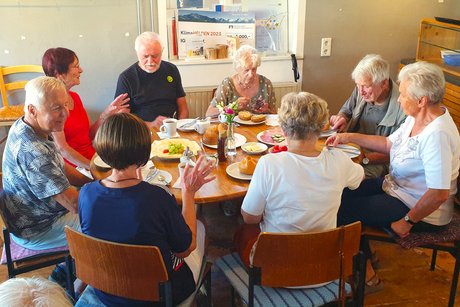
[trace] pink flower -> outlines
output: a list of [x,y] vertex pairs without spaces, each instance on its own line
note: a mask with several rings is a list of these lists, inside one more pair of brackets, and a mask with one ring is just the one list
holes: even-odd
[[230,109],[232,108],[227,108],[226,111],[227,114],[234,114],[235,113],[234,110]]

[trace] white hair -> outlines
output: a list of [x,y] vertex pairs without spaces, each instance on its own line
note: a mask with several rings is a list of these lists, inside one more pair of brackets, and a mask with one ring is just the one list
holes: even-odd
[[354,81],[361,78],[368,78],[372,79],[373,84],[377,84],[385,80],[389,79],[390,73],[390,68],[389,63],[385,60],[379,55],[375,54],[368,54],[362,59],[360,61],[354,69],[351,76]]
[[423,97],[427,97],[431,105],[432,104],[437,104],[441,102],[445,92],[445,78],[443,72],[439,66],[424,61],[420,61],[404,66],[401,70],[398,76],[398,82],[408,81],[409,83],[407,89],[408,93],[412,98],[417,100]]
[[153,32],[146,31],[137,36],[136,40],[135,41],[135,45],[134,50],[135,48],[136,52],[139,52],[140,47],[147,44],[157,42],[162,46],[161,38],[160,37],[157,33]]
[[2,307],[16,307],[20,306],[41,307],[55,306],[64,307],[73,306],[65,294],[64,289],[55,283],[40,277],[33,277],[31,278],[12,278],[0,284],[0,301]]
[[242,45],[236,52],[233,63],[233,67],[236,71],[237,70],[242,67],[244,68],[248,59],[251,61],[253,69],[254,68],[259,67],[261,63],[261,59],[259,54],[258,54],[256,49],[248,45]]
[[27,113],[27,105],[33,105],[36,107],[40,107],[46,101],[47,97],[55,91],[61,90],[66,92],[66,88],[63,82],[58,79],[54,77],[42,76],[30,80],[26,85],[25,88],[25,105],[24,109]]

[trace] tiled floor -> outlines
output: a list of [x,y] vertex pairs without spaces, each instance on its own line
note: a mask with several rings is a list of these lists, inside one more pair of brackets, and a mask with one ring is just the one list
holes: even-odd
[[[419,249],[405,250],[396,245],[383,243],[374,243],[374,247],[380,260],[380,268],[378,272],[385,285],[384,291],[366,296],[365,301],[365,306],[447,306],[454,260],[449,254],[442,252],[438,254],[437,268],[434,272],[429,271],[429,265],[431,257],[430,251]],[[233,232],[242,222],[240,216],[228,217],[224,216],[218,205],[209,205],[203,208],[203,213],[207,221],[210,242],[209,251],[209,257],[214,260],[230,251]],[[229,298],[230,290],[229,285],[221,273],[214,267],[212,272],[213,292],[213,300],[214,306],[230,306]],[[52,269],[48,268],[23,275],[27,276],[38,275],[47,277]],[[0,281],[6,280],[6,266],[0,266]],[[457,291],[456,306],[460,306],[460,291]]]

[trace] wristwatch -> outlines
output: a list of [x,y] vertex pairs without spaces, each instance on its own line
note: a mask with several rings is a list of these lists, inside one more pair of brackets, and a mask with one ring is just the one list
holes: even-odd
[[417,223],[413,221],[412,221],[408,215],[407,213],[404,217],[404,221],[412,225],[414,225]]
[[364,157],[362,160],[362,164],[364,165],[368,165],[370,161],[369,160],[367,157]]

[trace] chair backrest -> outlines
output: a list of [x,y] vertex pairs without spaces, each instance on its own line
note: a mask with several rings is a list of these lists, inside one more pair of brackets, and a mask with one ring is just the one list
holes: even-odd
[[[3,106],[5,107],[9,106],[8,97],[8,92],[23,89],[30,78],[30,73],[43,73],[42,66],[38,65],[16,65],[18,66],[0,67],[0,89],[2,100]],[[22,78],[19,80],[6,82],[5,76],[15,75],[13,74],[25,74],[20,76]],[[28,77],[25,81],[23,78],[27,76]]]
[[312,233],[260,233],[253,259],[253,267],[260,268],[261,274],[260,285],[270,287],[291,287],[322,283],[352,275],[353,269],[353,258],[359,251],[359,246],[361,231],[361,223],[357,222],[352,224],[327,231]]
[[84,282],[98,289],[107,293],[131,299],[149,301],[159,301],[163,300],[160,289],[165,284],[168,282],[168,274],[165,267],[160,250],[154,246],[144,246],[116,243],[94,238],[72,229],[66,226],[65,230],[67,238],[70,253],[75,262],[76,272],[76,276]]

